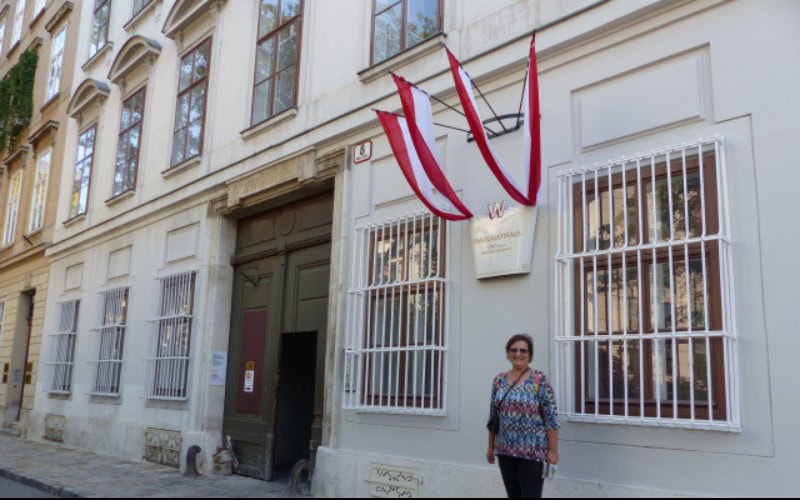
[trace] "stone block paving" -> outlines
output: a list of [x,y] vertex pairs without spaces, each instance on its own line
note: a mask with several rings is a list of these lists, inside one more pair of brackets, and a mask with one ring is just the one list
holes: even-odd
[[[287,480],[268,482],[237,476],[224,476],[208,475],[196,479],[186,478],[176,469],[145,462],[130,462],[85,451],[72,449],[54,444],[36,442],[12,436],[0,435],[0,475],[58,496],[75,498],[110,497],[201,497],[222,498],[231,497],[254,498],[278,498],[292,496]],[[308,496],[308,485],[305,484],[302,496]]]

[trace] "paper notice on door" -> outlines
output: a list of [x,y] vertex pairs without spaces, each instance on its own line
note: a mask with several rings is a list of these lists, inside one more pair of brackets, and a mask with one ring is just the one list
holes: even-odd
[[225,384],[227,361],[227,351],[213,351],[211,361],[210,386],[224,386]]
[[244,392],[249,393],[254,392],[254,371],[252,370],[245,371],[244,388]]

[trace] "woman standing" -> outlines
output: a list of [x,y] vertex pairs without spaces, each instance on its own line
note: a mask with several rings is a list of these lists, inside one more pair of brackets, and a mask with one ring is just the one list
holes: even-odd
[[506,344],[507,359],[511,362],[511,370],[499,374],[495,377],[492,388],[487,460],[492,465],[497,457],[505,487],[509,498],[541,498],[544,479],[543,474],[545,462],[554,465],[558,463],[558,416],[553,389],[544,373],[532,370],[529,366],[533,358],[533,340],[528,334],[513,335]]

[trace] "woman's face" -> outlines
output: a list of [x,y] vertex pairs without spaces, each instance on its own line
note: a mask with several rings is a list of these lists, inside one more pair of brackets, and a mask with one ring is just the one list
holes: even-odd
[[529,365],[531,361],[529,348],[527,342],[523,340],[518,340],[512,344],[507,354],[509,360],[514,368],[519,369],[523,369]]

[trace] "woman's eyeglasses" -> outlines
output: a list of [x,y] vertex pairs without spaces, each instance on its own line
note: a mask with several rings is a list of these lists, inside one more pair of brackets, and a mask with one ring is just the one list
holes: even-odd
[[519,349],[513,348],[509,350],[509,353],[514,354],[528,354],[530,350],[526,349]]

